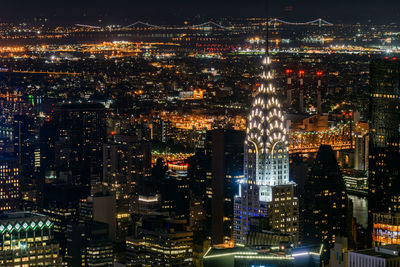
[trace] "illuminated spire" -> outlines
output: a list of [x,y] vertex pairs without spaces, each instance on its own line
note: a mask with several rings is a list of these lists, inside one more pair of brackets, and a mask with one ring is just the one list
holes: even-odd
[[281,184],[285,184],[289,182],[288,167],[288,141],[284,118],[281,105],[276,93],[276,89],[273,85],[273,73],[271,67],[271,59],[267,55],[263,60],[263,66],[262,81],[257,90],[257,94],[254,98],[248,119],[247,133],[245,150],[247,165],[245,168],[245,174],[247,179],[260,185],[267,185],[271,186]]

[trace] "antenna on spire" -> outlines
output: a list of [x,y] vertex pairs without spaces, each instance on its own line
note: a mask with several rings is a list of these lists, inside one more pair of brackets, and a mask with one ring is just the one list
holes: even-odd
[[266,36],[265,41],[266,45],[265,50],[267,58],[269,55],[269,19],[270,21],[269,16],[268,7],[269,9],[268,1],[270,0],[265,0],[266,10],[265,8],[266,16]]

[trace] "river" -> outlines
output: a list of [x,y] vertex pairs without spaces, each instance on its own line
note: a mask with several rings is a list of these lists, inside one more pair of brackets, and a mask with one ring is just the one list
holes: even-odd
[[362,225],[366,229],[368,225],[368,201],[366,197],[362,197],[348,194],[350,195],[347,196],[353,201],[353,217],[355,217],[358,223]]

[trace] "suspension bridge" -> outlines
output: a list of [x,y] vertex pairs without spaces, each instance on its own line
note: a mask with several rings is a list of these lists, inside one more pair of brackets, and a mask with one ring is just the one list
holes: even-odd
[[[235,29],[235,26],[225,26],[221,24],[217,23],[213,21],[208,21],[200,24],[181,26],[169,26],[152,24],[147,22],[139,21],[135,22],[125,26],[112,27],[108,26],[104,27],[97,26],[84,24],[75,24],[75,26],[85,28],[95,29],[100,30],[127,30],[134,29],[140,27],[144,27],[149,29],[168,30],[188,30],[186,29],[194,30],[198,30],[214,28],[224,30],[231,30]],[[269,25],[276,27],[281,24],[287,25],[300,26],[310,25],[325,26],[333,26],[334,24],[325,20],[321,18],[305,22],[293,22],[287,21],[277,18],[272,18],[268,20]]]

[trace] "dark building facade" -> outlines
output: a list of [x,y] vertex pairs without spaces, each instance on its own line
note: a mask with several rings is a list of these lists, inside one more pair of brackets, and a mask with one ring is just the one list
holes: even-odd
[[151,144],[147,141],[138,141],[135,136],[116,135],[111,142],[104,144],[103,149],[103,186],[115,194],[117,207],[117,239],[123,241],[129,231],[130,223],[130,212],[133,210],[135,197],[138,194],[137,189],[146,180],[151,179]]
[[204,240],[211,238],[213,244],[222,244],[225,242],[229,242],[232,236],[233,212],[233,207],[234,197],[237,193],[238,185],[238,180],[243,179],[243,166],[244,158],[243,147],[245,136],[244,131],[226,130],[212,130],[207,132],[204,141],[204,146],[198,149],[195,156],[189,160],[188,176],[191,180],[190,189],[191,189],[190,222],[192,229],[196,230],[194,235],[195,243],[197,239]]
[[371,61],[370,68],[370,145],[369,151],[370,153],[369,160],[369,206],[370,224],[372,224],[372,212],[378,212],[400,211],[400,155],[399,151],[400,147],[400,112],[399,108],[400,102],[400,61],[388,59],[380,59]]
[[327,145],[321,145],[315,160],[305,184],[305,191],[301,207],[302,212],[300,216],[303,223],[304,230],[303,237],[303,242],[320,244],[322,242],[324,246],[325,255],[329,255],[329,250],[333,245],[337,236],[348,236],[350,223],[352,216],[348,214],[349,204],[344,181],[333,151],[331,147]]
[[66,260],[69,266],[73,267],[84,266],[97,266],[105,267],[114,266],[113,257],[113,248],[112,243],[108,236],[108,224],[95,221],[88,221],[84,223],[73,223],[68,225],[66,230],[67,242]]
[[212,199],[212,230],[211,235],[213,244],[222,244],[232,238],[233,212],[234,197],[237,193],[238,186],[237,184],[238,180],[243,178],[243,147],[245,136],[244,131],[224,130],[215,130],[210,132],[211,142],[211,149],[212,153],[211,158],[212,162],[211,166],[212,174],[212,190],[213,194]]
[[71,104],[61,104],[55,107],[55,115],[57,127],[57,138],[55,144],[56,169],[59,177],[66,180],[70,183],[84,185],[90,190],[94,184],[100,182],[102,177],[102,151],[104,140],[106,135],[105,114],[105,109],[102,104],[94,103],[75,103]]
[[64,255],[66,244],[66,234],[67,224],[78,221],[79,200],[87,196],[83,186],[77,186],[66,184],[46,184],[44,187],[44,197],[43,214],[47,215],[52,223],[54,223],[54,238],[60,245],[61,255]]

